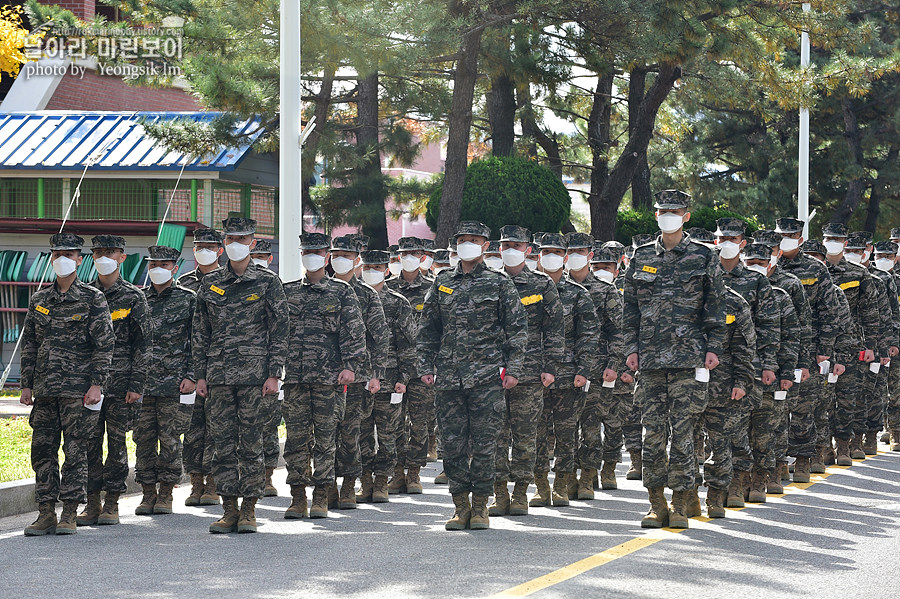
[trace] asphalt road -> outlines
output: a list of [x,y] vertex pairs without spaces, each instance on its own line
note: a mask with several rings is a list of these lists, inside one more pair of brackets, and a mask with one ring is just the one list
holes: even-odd
[[275,473],[282,496],[263,500],[257,510],[261,532],[249,535],[210,535],[206,526],[220,515],[220,507],[183,507],[188,488],[176,489],[176,514],[165,516],[134,516],[139,496],[123,499],[121,526],[80,528],[77,535],[24,538],[22,528],[34,519],[35,513],[0,520],[0,598],[257,598],[487,597],[498,594],[539,597],[807,597],[890,597],[897,591],[896,564],[900,541],[900,453],[883,452],[847,468],[832,467],[806,488],[788,487],[788,494],[742,510],[729,510],[726,520],[693,519],[687,532],[641,531],[638,521],[647,508],[646,494],[638,481],[624,481],[625,464],[619,464],[620,490],[598,493],[598,499],[561,508],[533,508],[525,518],[492,518],[490,531],[445,532],[443,524],[453,511],[447,487],[432,484],[436,464],[423,471],[424,495],[393,497],[389,504],[363,505],[358,510],[333,512],[328,520],[284,521],[281,514],[289,504],[283,469]]

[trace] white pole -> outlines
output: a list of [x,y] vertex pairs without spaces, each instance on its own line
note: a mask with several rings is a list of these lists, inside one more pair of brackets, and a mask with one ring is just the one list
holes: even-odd
[[300,37],[300,3],[296,0],[281,0],[280,13],[280,136],[279,169],[279,272],[282,281],[298,280],[302,275],[299,248],[299,236],[302,231],[302,188],[300,135],[301,131],[301,91],[300,80],[301,66]]
[[[799,155],[798,200],[798,218],[805,222],[803,234],[803,239],[809,239],[809,107],[801,107],[800,112]],[[808,68],[810,61],[810,43],[808,30],[803,30],[801,40],[801,69]],[[803,3],[803,11],[808,13],[811,8],[809,3]]]

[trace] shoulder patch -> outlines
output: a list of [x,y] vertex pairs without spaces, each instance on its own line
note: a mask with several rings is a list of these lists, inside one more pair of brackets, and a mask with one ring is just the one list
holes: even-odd
[[244,299],[247,302],[252,302],[256,301],[260,299],[260,298],[259,294],[254,293]]
[[225,290],[220,288],[219,287],[215,285],[210,285],[210,290],[221,296],[224,296],[225,292]]
[[812,277],[814,278],[801,279],[801,283],[805,286],[815,285],[814,284],[820,280],[816,277]]
[[416,304],[415,307],[416,311],[422,311],[424,308],[424,303],[418,303],[420,304]]
[[40,305],[35,305],[35,310],[40,313],[45,315],[49,315],[50,311],[50,310]]
[[846,290],[851,288],[855,288],[860,286],[860,281],[858,280],[854,280],[852,281],[848,281],[844,283],[842,283],[838,286],[843,290]]
[[443,285],[440,285],[438,288],[439,291],[445,293],[449,295],[452,295],[453,291],[454,290]]
[[736,320],[736,319],[735,315],[731,314],[727,314],[726,317],[726,325],[728,325],[733,324]]
[[540,294],[537,294],[528,296],[520,298],[523,305],[531,305],[538,302],[542,301],[544,295]]
[[123,308],[118,310],[111,312],[111,319],[114,321],[122,319],[126,317],[130,314],[131,310],[130,308]]

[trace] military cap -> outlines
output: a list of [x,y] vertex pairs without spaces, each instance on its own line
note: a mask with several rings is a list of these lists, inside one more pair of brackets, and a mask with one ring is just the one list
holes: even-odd
[[449,240],[448,241],[448,249],[453,252],[456,252],[457,245],[457,241],[456,238],[451,236]]
[[869,239],[865,233],[855,232],[848,235],[847,240],[846,249],[865,249],[869,243]]
[[782,239],[782,235],[774,230],[759,230],[753,234],[754,243],[761,243],[770,247],[774,247],[779,245]]
[[216,229],[208,228],[201,228],[195,230],[193,233],[193,243],[215,243],[222,244],[222,237]]
[[900,228],[892,228],[890,231],[890,239],[900,239]]
[[500,249],[500,241],[490,241],[486,250],[484,253],[487,254],[499,254],[501,250]]
[[566,241],[569,250],[570,249],[591,248],[593,244],[594,240],[590,234],[578,232],[572,232],[567,234],[566,235]]
[[864,231],[859,231],[861,232],[855,232],[850,234],[853,235],[859,235],[865,238],[867,242],[867,244],[871,244],[873,241],[874,235],[872,232]]
[[354,239],[359,243],[360,249],[359,251],[367,250],[370,242],[370,237],[364,234],[360,233],[352,233],[345,236]]
[[769,260],[772,250],[768,245],[761,243],[751,243],[743,248],[743,257],[746,259],[758,259]]
[[449,263],[450,259],[449,254],[449,249],[438,249],[435,251],[434,262],[437,263]]
[[601,247],[594,250],[594,254],[589,262],[594,263],[609,262],[618,263],[620,258],[620,254],[615,247]]
[[655,194],[656,201],[654,207],[658,209],[674,209],[687,208],[691,198],[690,194],[677,190],[664,190]]
[[149,260],[155,260],[178,261],[181,256],[181,251],[168,246],[155,245],[148,248],[149,255],[144,259]]
[[692,240],[703,243],[713,243],[715,238],[713,233],[701,227],[692,227],[687,230],[688,235]]
[[874,244],[874,250],[875,254],[897,254],[898,248],[898,244],[894,242],[890,241],[881,241]]
[[654,236],[647,234],[640,234],[632,236],[632,247],[636,248],[640,246],[651,242],[654,240]]
[[725,217],[717,219],[717,229],[714,234],[716,236],[732,236],[745,235],[746,231],[746,223],[740,219],[732,217]]
[[121,236],[113,235],[104,235],[93,236],[92,241],[92,249],[102,249],[115,248],[124,250],[126,245],[125,239]]
[[805,253],[815,253],[824,255],[827,253],[826,249],[821,241],[815,240],[806,240],[801,245],[801,250]]
[[392,257],[399,256],[399,245],[395,244],[394,245],[390,245],[387,249],[391,256]]
[[625,255],[628,259],[632,259],[634,255],[635,251],[636,248],[632,246],[628,246],[625,250]]
[[409,236],[407,237],[403,237],[398,240],[399,246],[399,251],[419,251],[423,250],[422,240],[417,237]]
[[500,241],[519,242],[529,243],[531,240],[531,234],[529,230],[523,227],[516,225],[504,225],[500,230]]
[[540,249],[539,244],[534,242],[533,242],[528,245],[531,249],[533,254],[535,255],[539,253]]
[[358,239],[351,235],[337,237],[332,239],[331,244],[331,251],[347,251],[356,253],[360,253],[362,250],[361,243]]
[[312,250],[329,249],[331,246],[331,236],[322,233],[311,232],[300,234],[300,250]]
[[782,234],[790,234],[802,232],[805,224],[803,220],[788,217],[777,218],[775,232]]
[[422,248],[425,253],[434,253],[434,239],[427,239],[423,238],[419,241],[421,241]]
[[567,249],[567,243],[566,238],[564,235],[557,233],[545,233],[539,243],[541,249],[548,248],[553,248],[565,250]]
[[252,219],[243,217],[230,217],[223,220],[223,231],[224,235],[253,235],[256,231],[256,221]]
[[475,221],[461,221],[458,226],[454,238],[463,235],[471,235],[483,237],[486,239],[490,238],[491,229],[482,223]]
[[825,225],[822,230],[823,237],[848,238],[848,229],[846,224],[832,222]]
[[619,252],[624,252],[626,246],[620,242],[616,240],[611,240],[602,243],[600,247],[611,248],[615,248],[621,251]]
[[390,256],[389,252],[381,250],[365,250],[360,253],[362,264],[369,264],[373,265],[382,264],[388,264],[390,260]]
[[72,233],[63,232],[55,234],[50,237],[50,249],[55,251],[78,250],[82,250],[84,243],[84,239],[81,237]]
[[600,242],[595,242],[592,248],[593,256],[590,262],[601,262],[608,261],[605,259],[599,259],[598,256],[606,256],[606,252],[611,252],[612,255],[616,257],[615,261],[620,261],[626,251],[624,245],[616,241]]
[[547,232],[536,232],[535,234],[534,232],[532,239],[532,243],[539,244],[540,244],[540,241]]
[[267,240],[263,239],[258,239],[256,244],[251,251],[252,254],[272,254],[271,247],[271,242]]

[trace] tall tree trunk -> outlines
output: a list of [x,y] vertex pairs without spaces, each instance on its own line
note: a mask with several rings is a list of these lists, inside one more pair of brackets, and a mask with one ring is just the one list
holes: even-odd
[[588,119],[587,134],[588,145],[591,151],[592,157],[591,186],[588,201],[591,217],[591,232],[595,239],[609,240],[609,237],[601,237],[602,231],[600,203],[601,193],[605,186],[608,176],[609,153],[611,128],[612,94],[614,76],[611,72],[599,77],[593,99],[591,111]]
[[303,146],[301,157],[301,172],[305,174],[304,179],[301,183],[302,203],[304,207],[311,206],[310,186],[316,163],[317,150],[330,110],[335,72],[335,67],[326,65],[320,89],[315,101],[314,115],[317,125],[311,132]]
[[879,171],[876,179],[873,184],[869,199],[866,217],[865,230],[875,233],[879,218],[881,201],[885,197],[889,183],[895,173],[895,166],[900,156],[900,146],[892,145],[889,150],[887,157]]
[[845,129],[845,137],[855,168],[855,172],[849,180],[844,199],[832,216],[831,221],[847,224],[863,197],[866,187],[863,157],[858,121],[854,111],[849,97],[844,97],[841,104]]
[[535,159],[538,157],[537,150],[538,145],[537,142],[538,128],[534,113],[529,82],[517,86],[516,90],[517,104],[519,111],[522,134],[525,144],[524,153],[529,158]]
[[468,149],[470,132],[472,123],[472,111],[479,53],[483,29],[479,27],[466,33],[463,37],[454,75],[451,108],[448,118],[449,129],[446,150],[445,171],[435,243],[437,247],[446,247],[449,237],[454,234],[460,218],[461,203],[468,160]]
[[[644,153],[639,161],[638,167],[632,180],[632,206],[636,209],[651,209],[652,203],[652,193],[650,183],[650,171],[646,153]],[[640,106],[645,94],[646,80],[646,69],[636,68],[631,71],[629,79],[628,110],[629,123],[628,130],[630,136],[636,127],[639,116]]]
[[369,181],[373,192],[366,200],[365,220],[361,231],[370,237],[370,248],[375,249],[385,249],[388,245],[385,205],[385,194],[381,171],[378,128],[379,124],[378,98],[379,86],[378,71],[358,80],[357,125],[355,132],[358,150],[361,156],[365,156],[364,162],[358,170],[358,181]]
[[511,156],[514,150],[516,101],[514,93],[515,87],[513,80],[505,74],[500,74],[493,77],[491,83],[491,90],[487,97],[488,103],[488,112],[491,130],[492,152],[493,156]]

